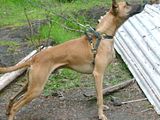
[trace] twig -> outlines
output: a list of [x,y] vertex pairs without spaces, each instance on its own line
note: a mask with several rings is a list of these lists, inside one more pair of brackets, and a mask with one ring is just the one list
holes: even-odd
[[33,39],[32,41],[33,32],[33,28],[28,16],[27,11],[26,13],[26,8],[24,8],[24,13],[28,23],[30,32],[30,39],[33,44],[34,44]]
[[143,98],[141,99],[133,100],[122,102],[120,103],[125,104],[131,103],[144,101],[149,100],[147,98]]
[[143,113],[148,111],[153,110],[153,108],[149,108],[140,112]]
[[77,29],[70,28],[62,24],[59,24],[59,23],[55,21],[53,22],[61,26],[65,29],[76,32],[83,33],[85,32],[81,30],[75,30]]
[[133,100],[122,102],[121,101],[116,99],[113,97],[111,100],[114,106],[120,106],[125,104],[132,103],[139,102],[147,100],[147,98],[137,99],[138,100]]
[[46,14],[46,18],[48,22],[49,20],[49,28],[47,40],[47,45],[49,45],[49,40],[51,35],[51,31],[53,26],[53,23],[50,16],[49,17],[50,12],[45,11],[48,12]]

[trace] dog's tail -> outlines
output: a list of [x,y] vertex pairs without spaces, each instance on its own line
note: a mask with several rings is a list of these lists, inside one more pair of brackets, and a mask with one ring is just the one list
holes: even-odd
[[18,64],[14,66],[8,67],[0,67],[0,73],[5,73],[14,71],[25,67],[29,67],[31,64],[31,60],[25,62],[24,63]]

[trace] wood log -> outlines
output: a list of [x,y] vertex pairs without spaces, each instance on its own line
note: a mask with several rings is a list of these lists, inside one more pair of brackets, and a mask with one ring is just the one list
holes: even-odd
[[[108,87],[104,89],[103,90],[103,95],[107,95],[118,91],[126,87],[135,82],[135,79],[130,79],[132,80],[128,80],[116,85],[109,87]],[[96,97],[95,96],[95,91],[90,91],[92,92],[82,94],[86,97]],[[92,99],[93,98],[91,98],[91,99]]]
[[107,95],[117,91],[126,87],[135,82],[135,79],[130,79],[132,80],[128,80],[116,85],[103,89],[103,95]]
[[[0,91],[4,88],[10,83],[25,72],[26,68],[21,68],[23,69],[19,69],[19,70],[8,73],[6,73],[0,77]],[[39,50],[35,50],[33,51],[18,63],[17,64],[17,65],[22,63],[26,61],[36,54]]]

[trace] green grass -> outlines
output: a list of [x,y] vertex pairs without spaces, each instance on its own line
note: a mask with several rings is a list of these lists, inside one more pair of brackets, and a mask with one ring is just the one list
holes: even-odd
[[109,2],[112,0],[98,0],[100,1],[94,0],[76,0],[75,2],[67,3],[60,3],[56,1],[58,0],[31,0],[33,1],[27,0],[1,0],[0,3],[0,19],[1,17],[0,23],[0,27],[3,26],[13,25],[16,26],[22,25],[26,23],[26,18],[24,12],[24,8],[26,8],[27,14],[28,14],[30,19],[33,20],[40,19],[44,19],[45,17],[45,15],[44,15],[46,11],[38,6],[40,6],[42,3],[48,9],[56,13],[70,14],[70,15],[74,12],[76,12],[83,9],[89,9],[92,7],[97,5],[102,6],[106,6],[111,3]]
[[98,6],[107,6],[111,4],[111,0],[98,0],[100,1],[94,0],[76,0],[75,2],[62,4],[61,5],[60,9],[59,7],[55,7],[54,10],[56,11],[65,13],[65,14],[73,12],[79,12],[77,11],[85,9],[87,10],[93,7]]
[[0,46],[11,46],[16,47],[14,46],[19,46],[19,44],[17,42],[13,41],[0,40]]
[[45,39],[48,38],[49,33],[49,29],[50,31],[50,37],[52,39],[57,43],[62,43],[68,40],[76,38],[80,36],[80,34],[74,32],[68,31],[62,27],[58,26],[60,25],[54,24],[53,23],[53,28],[52,26],[51,31],[50,29],[50,25],[45,25],[41,27],[39,36],[37,36],[41,39]]
[[[47,95],[51,95],[54,92],[58,90],[62,90],[71,89],[77,87],[84,87],[91,88],[91,89],[95,87],[95,85],[93,81],[94,78],[91,76],[83,75],[74,71],[67,69],[63,69],[57,74],[53,74],[51,75],[47,84],[44,91],[44,95],[49,96]],[[110,64],[106,71],[104,77],[104,85],[115,85],[125,81],[133,78],[132,74],[129,72],[128,68],[121,58],[120,57],[118,54],[117,57],[112,64]]]
[[26,18],[24,13],[24,9],[25,7],[28,14],[30,19],[32,20],[36,19],[40,19],[45,18],[42,15],[43,11],[37,8],[32,7],[29,3],[24,0],[1,0],[0,3],[1,7],[0,5],[0,16],[1,18],[0,23],[0,27],[5,26],[17,26],[24,25],[26,22]]
[[[9,26],[17,26],[28,25],[24,10],[25,8],[28,17],[30,21],[33,21],[39,19],[46,19],[47,15],[53,21],[52,24],[46,24],[41,26],[39,30],[39,34],[35,36],[32,36],[31,40],[35,42],[35,44],[34,45],[41,41],[51,38],[52,39],[58,43],[62,43],[68,40],[76,38],[80,36],[81,34],[76,32],[72,32],[65,29],[61,26],[61,24],[71,28],[78,29],[80,27],[71,22],[73,19],[79,22],[79,23],[86,24],[86,17],[82,15],[78,15],[78,11],[83,10],[87,10],[95,6],[102,6],[106,5],[107,6],[111,0],[76,0],[75,1],[70,3],[66,2],[65,3],[59,2],[56,0],[30,0],[32,2],[28,2],[29,0],[1,0],[0,3],[1,7],[0,8],[0,27]],[[50,76],[50,79],[45,88],[45,94],[50,94],[50,91],[55,90],[72,88],[80,85],[79,78],[79,74],[73,71],[67,69],[63,69],[60,74],[54,76]],[[0,45],[18,45],[15,43],[10,43],[0,40]],[[69,21],[66,20],[56,15],[57,14],[58,14],[66,17]],[[40,7],[42,3],[47,9],[47,11]],[[91,20],[90,23],[94,23]]]
[[[79,26],[71,22],[73,19],[85,25],[87,20],[85,16],[81,15],[77,15],[80,10],[87,10],[93,7],[98,6],[107,6],[111,4],[111,0],[98,0],[100,1],[94,0],[74,0],[70,3],[68,2],[62,3],[64,2],[58,2],[58,0],[31,0],[33,1],[27,0],[1,0],[0,3],[1,4],[0,11],[0,16],[1,18],[0,23],[0,27],[5,26],[19,26],[23,25],[28,24],[27,21],[24,10],[25,8],[28,17],[30,21],[33,21],[39,19],[46,19],[46,16],[50,15],[49,16],[53,21],[54,22],[54,19],[58,24],[54,23],[53,26],[50,32],[50,38],[54,39],[57,43],[61,43],[66,41],[80,36],[80,34],[75,32],[71,32],[67,30],[66,30],[60,25],[62,24],[66,25],[72,28],[79,29]],[[39,35],[31,37],[32,41],[37,42],[38,43],[37,41],[42,41],[48,39],[48,37],[50,26],[48,25],[43,25],[45,26],[41,26],[40,33]],[[57,16],[56,14],[62,15],[66,17],[69,21],[65,20],[62,18]],[[39,7],[44,6],[47,10],[44,9]],[[93,21],[88,22],[92,25],[93,25]]]
[[0,40],[0,46],[7,46],[7,51],[10,52],[15,52],[18,47],[20,46],[19,43],[18,43],[14,41],[4,40]]
[[79,87],[80,85],[80,74],[74,71],[67,69],[61,69],[63,70],[59,70],[58,73],[52,74],[51,75],[47,84],[45,87],[44,94],[45,95],[47,96],[53,93],[53,91],[62,90],[70,89],[72,88]]
[[[61,26],[64,25],[71,28],[77,29],[81,29],[80,27],[72,22],[70,21],[74,20],[85,25],[89,23],[89,24],[93,26],[95,25],[94,21],[90,20],[88,21],[87,16],[85,16],[81,14],[79,16],[79,11],[86,11],[96,6],[110,6],[111,2],[111,0],[73,0],[75,1],[70,3],[66,2],[64,3],[56,2],[59,0],[31,0],[32,2],[33,3],[27,2],[30,0],[1,0],[0,3],[0,19],[1,17],[0,23],[0,27],[9,26],[19,26],[28,24],[24,12],[24,7],[31,22],[32,21],[39,19],[46,19],[46,16],[49,16],[50,20],[52,20],[52,23],[48,23],[44,25],[40,26],[39,33],[38,35],[34,36],[33,35],[31,39],[37,44],[39,41],[43,41],[51,38],[53,40],[57,43],[62,43],[68,40],[76,38],[80,36],[82,34],[75,32],[66,30]],[[49,95],[51,94],[53,90],[66,89],[72,88],[80,86],[80,82],[81,76],[80,74],[71,70],[66,69],[62,69],[58,74],[52,75],[51,75],[47,84],[45,87],[44,95]],[[110,65],[107,71],[110,77],[105,80],[104,81],[114,85],[124,80],[132,78],[131,74],[129,73],[126,65],[119,59],[118,63]],[[14,42],[9,42],[2,40],[0,40],[0,45],[5,46],[18,46],[18,43]],[[44,9],[37,7],[41,4],[43,4],[50,11],[45,11]],[[55,14],[63,15],[69,20],[66,20],[62,18]]]
[[104,82],[107,84],[115,85],[126,80],[132,79],[133,77],[131,73],[129,71],[127,66],[123,61],[117,53],[117,57],[112,64],[111,63],[107,69],[106,74],[108,76],[109,76]]

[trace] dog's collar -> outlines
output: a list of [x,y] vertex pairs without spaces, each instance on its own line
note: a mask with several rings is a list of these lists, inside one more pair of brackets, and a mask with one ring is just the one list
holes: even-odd
[[104,34],[100,35],[103,37],[101,38],[108,39],[113,39],[115,37],[110,35]]
[[[102,39],[102,38],[106,40],[110,40],[113,39],[113,36],[108,35],[104,33],[97,32],[94,28],[91,27],[85,31],[85,34],[91,46],[92,54],[93,52],[93,56],[94,60],[93,58],[93,64],[95,64],[95,59],[97,52],[97,50],[99,46],[100,42]],[[96,37],[96,41],[94,44],[93,40],[93,37]]]

